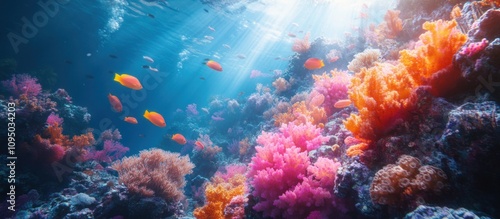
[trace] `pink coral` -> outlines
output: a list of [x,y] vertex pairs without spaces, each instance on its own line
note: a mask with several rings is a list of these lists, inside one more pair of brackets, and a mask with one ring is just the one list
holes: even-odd
[[315,81],[313,89],[321,94],[325,97],[324,100],[323,106],[328,116],[333,114],[335,109],[334,104],[338,101],[342,99],[346,99],[348,96],[348,88],[350,84],[351,76],[345,71],[337,71],[336,69],[332,71],[331,70],[330,75],[324,73],[323,75],[312,75]]
[[84,159],[87,160],[93,160],[101,162],[106,162],[110,163],[123,157],[128,150],[129,152],[129,148],[124,146],[118,142],[111,140],[105,140],[104,142],[104,146],[103,150],[94,150],[90,151],[85,155]]
[[484,38],[483,37],[482,41],[468,44],[467,46],[462,48],[462,50],[458,53],[461,55],[465,55],[470,57],[475,55],[482,51],[482,50],[488,46],[489,42],[489,41]]
[[118,171],[120,182],[125,184],[131,193],[136,195],[149,197],[153,196],[160,197],[168,201],[179,201],[184,198],[183,189],[185,185],[185,175],[191,173],[194,166],[190,161],[189,157],[185,156],[181,158],[180,154],[167,152],[159,149],[141,151],[139,155],[125,158],[115,163],[111,166]]
[[282,125],[279,133],[274,133],[264,132],[256,139],[259,146],[255,147],[257,152],[250,163],[250,168],[248,175],[251,180],[250,184],[254,187],[252,195],[259,198],[259,202],[254,207],[255,210],[263,212],[265,217],[289,217],[306,218],[312,211],[327,209],[332,204],[332,199],[333,184],[336,171],[340,164],[329,159],[325,158],[320,158],[312,167],[308,156],[308,152],[317,148],[324,142],[329,139],[321,135],[321,129],[309,123],[298,125],[291,123]]
[[310,33],[307,33],[302,40],[300,39],[296,39],[294,42],[292,49],[295,52],[301,53],[305,53],[305,52],[309,51],[311,45],[309,41]]
[[38,82],[37,83],[38,79],[27,74],[14,74],[10,80],[8,80],[2,81],[2,86],[6,89],[12,94],[16,96],[19,96],[23,94],[27,96],[28,98],[31,97],[37,96],[42,90],[41,86]]
[[49,126],[53,126],[62,125],[63,121],[62,117],[61,119],[57,114],[55,114],[52,112],[48,117],[46,121],[46,122]]

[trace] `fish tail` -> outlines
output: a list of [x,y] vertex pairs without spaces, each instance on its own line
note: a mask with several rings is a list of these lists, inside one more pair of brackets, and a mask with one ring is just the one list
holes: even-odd
[[143,116],[147,119],[150,119],[148,118],[149,116],[149,111],[147,110],[145,110],[145,112]]
[[116,74],[115,72],[114,81],[120,82],[120,76],[117,72]]

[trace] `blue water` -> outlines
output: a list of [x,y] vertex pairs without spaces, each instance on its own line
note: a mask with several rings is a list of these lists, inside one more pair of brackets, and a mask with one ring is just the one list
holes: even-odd
[[[30,20],[43,9],[33,1],[0,2],[2,23],[1,58],[13,58],[18,62],[17,72],[31,72],[41,68],[52,69],[57,75],[57,83],[45,89],[65,88],[73,98],[74,104],[87,107],[92,117],[90,127],[100,130],[115,127],[121,131],[124,144],[134,151],[158,145],[162,135],[173,134],[154,126],[141,117],[145,110],[156,111],[165,116],[168,126],[174,112],[178,109],[184,110],[188,104],[196,103],[199,109],[206,106],[212,98],[237,98],[240,93],[244,97],[254,91],[257,83],[271,84],[273,77],[250,78],[250,72],[255,69],[272,76],[274,70],[286,71],[289,58],[295,54],[291,49],[294,38],[289,37],[288,33],[296,34],[301,39],[307,31],[311,33],[311,41],[321,36],[331,40],[342,40],[347,32],[353,32],[359,27],[367,24],[359,16],[363,1],[356,0],[347,2],[343,1],[238,1],[208,1],[182,0],[176,1],[72,0],[60,6],[54,16],[48,18],[47,24],[39,27],[35,36],[18,45],[17,52],[6,36],[11,32],[22,36],[23,16]],[[142,80],[151,79],[151,86],[137,93],[113,81],[114,72],[131,74]],[[122,100],[124,108],[130,109],[129,114],[113,112],[107,98],[109,92],[121,98],[130,97],[131,102]],[[206,58],[214,60],[223,65],[223,72],[217,72],[202,64]],[[132,126],[122,121],[124,116],[134,116],[140,120],[138,126]],[[374,20],[382,20],[382,14],[376,14],[378,7],[370,7]],[[160,70],[155,72],[144,69],[142,65],[150,65]],[[151,64],[143,59],[144,54],[153,58],[155,62]],[[238,55],[246,57],[241,59]]]

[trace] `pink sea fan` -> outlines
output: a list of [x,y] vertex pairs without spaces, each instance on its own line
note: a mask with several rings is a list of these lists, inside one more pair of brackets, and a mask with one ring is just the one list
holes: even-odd
[[50,126],[55,126],[62,125],[63,121],[63,119],[61,118],[56,114],[52,112],[47,118],[46,123],[47,124]]
[[124,146],[118,142],[111,140],[105,140],[104,142],[104,146],[103,150],[95,151],[97,150],[90,151],[86,154],[84,159],[87,160],[95,160],[101,162],[106,162],[110,163],[123,157],[128,150],[129,152],[129,148]]
[[6,89],[12,94],[16,96],[22,95],[23,94],[28,96],[29,97],[33,97],[39,95],[42,90],[41,86],[38,82],[37,83],[38,79],[27,74],[14,74],[10,80],[8,80],[2,81],[2,86]]

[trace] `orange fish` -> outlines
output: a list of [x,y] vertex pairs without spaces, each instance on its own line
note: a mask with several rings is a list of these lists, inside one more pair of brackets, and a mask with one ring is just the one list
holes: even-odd
[[111,105],[116,112],[121,112],[122,110],[122,106],[121,101],[118,99],[119,98],[111,94],[108,94],[108,99]]
[[343,108],[347,107],[351,105],[351,100],[349,99],[343,99],[338,101],[334,104],[335,109],[336,108]]
[[196,149],[201,150],[205,149],[204,148],[204,144],[202,142],[198,141],[195,142]]
[[311,70],[319,69],[325,66],[323,60],[316,58],[310,58],[305,61],[304,66],[306,69]]
[[163,117],[159,113],[155,112],[150,112],[147,110],[146,110],[143,116],[150,121],[150,122],[159,127],[166,127],[166,123]]
[[133,90],[138,90],[142,89],[142,86],[138,79],[136,77],[126,74],[118,75],[120,74],[115,73],[114,81],[116,81],[120,83],[122,85],[128,88],[135,89]]
[[222,68],[222,66],[218,63],[212,60],[208,60],[205,64],[212,69],[218,71],[223,71]]
[[178,143],[179,144],[183,145],[187,143],[187,142],[184,136],[180,134],[174,134],[171,139]]
[[125,117],[124,120],[125,121],[132,124],[137,124],[138,122],[136,118],[132,117]]

